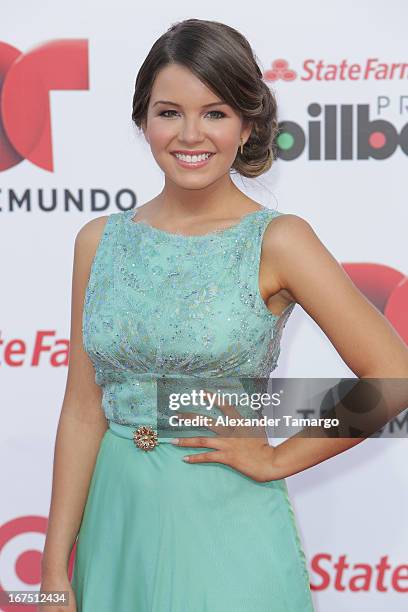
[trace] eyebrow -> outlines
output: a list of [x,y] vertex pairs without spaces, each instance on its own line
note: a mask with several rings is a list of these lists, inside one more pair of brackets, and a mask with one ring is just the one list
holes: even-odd
[[[181,107],[182,106],[174,102],[167,100],[158,100],[152,105],[155,106],[159,104],[166,104],[174,106]],[[225,101],[221,100],[220,101],[214,102],[205,105],[204,104],[202,108],[207,108],[213,106],[224,105],[228,104]]]

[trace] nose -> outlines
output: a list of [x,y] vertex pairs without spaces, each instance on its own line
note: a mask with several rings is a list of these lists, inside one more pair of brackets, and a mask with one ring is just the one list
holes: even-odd
[[179,134],[179,141],[188,144],[190,144],[202,142],[203,138],[203,134],[201,128],[199,119],[191,118],[189,119],[185,119],[182,123]]

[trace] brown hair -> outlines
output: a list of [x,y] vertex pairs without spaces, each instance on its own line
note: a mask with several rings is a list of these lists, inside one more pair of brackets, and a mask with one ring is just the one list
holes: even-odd
[[232,168],[241,175],[250,178],[254,178],[269,170],[276,155],[276,139],[278,132],[277,109],[276,99],[264,81],[254,53],[245,37],[235,29],[223,23],[192,18],[174,24],[155,42],[137,74],[133,99],[132,118],[139,130],[146,119],[152,86],[158,72],[168,64],[175,63],[185,66],[240,114],[244,122],[252,122],[252,131],[248,140],[244,145],[242,156],[239,147]]

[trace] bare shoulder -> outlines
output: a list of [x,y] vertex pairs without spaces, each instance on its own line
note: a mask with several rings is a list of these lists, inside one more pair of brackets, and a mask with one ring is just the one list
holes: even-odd
[[276,240],[291,236],[306,237],[313,229],[307,220],[298,215],[291,213],[284,213],[275,217],[268,225],[265,234],[265,238],[270,241],[270,236],[273,236]]
[[87,281],[92,263],[97,251],[99,243],[103,235],[104,229],[110,215],[103,215],[86,222],[79,230],[75,238],[74,253],[74,258],[75,266],[77,269],[77,274],[83,278],[83,281]]
[[328,249],[322,242],[309,222],[303,218],[295,214],[288,213],[277,216],[269,223],[265,231],[264,243],[265,257],[273,269],[279,284],[283,287],[300,303],[304,297],[304,286],[305,280],[311,274],[321,279],[326,276],[330,269],[332,276],[345,274],[341,267]]
[[83,225],[78,232],[75,240],[77,245],[86,250],[95,251],[104,231],[105,225],[110,215],[104,215],[90,220]]
[[268,225],[265,231],[263,242],[263,249],[266,256],[274,260],[275,262],[289,254],[293,255],[301,252],[308,248],[312,243],[319,239],[309,222],[295,214],[289,213],[285,213],[274,218]]
[[268,224],[264,233],[262,248],[262,256],[267,267],[272,270],[275,278],[276,287],[280,287],[282,294],[292,301],[297,299],[290,290],[287,280],[287,270],[288,262],[293,266],[305,254],[318,239],[311,225],[303,217],[290,213],[284,213],[273,218]]

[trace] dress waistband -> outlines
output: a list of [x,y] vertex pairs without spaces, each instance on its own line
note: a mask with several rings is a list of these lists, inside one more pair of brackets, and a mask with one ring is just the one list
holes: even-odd
[[[135,425],[131,425],[121,424],[113,421],[109,421],[109,428],[112,433],[120,437],[131,439],[134,437],[134,433],[142,424]],[[179,436],[175,435],[170,437],[166,437],[157,435],[157,440],[161,442],[169,442]],[[156,433],[158,432],[152,428]]]
[[[165,436],[157,435],[157,430],[148,426],[155,434],[156,432],[158,442],[162,442],[169,443],[176,438],[181,437],[206,436],[215,435],[209,430],[204,428],[200,429],[197,428],[191,431],[187,431],[175,432],[173,436]],[[114,434],[121,437],[133,440],[135,433],[139,427],[143,426],[143,424],[132,425],[122,424],[113,421],[109,421],[109,430]]]

